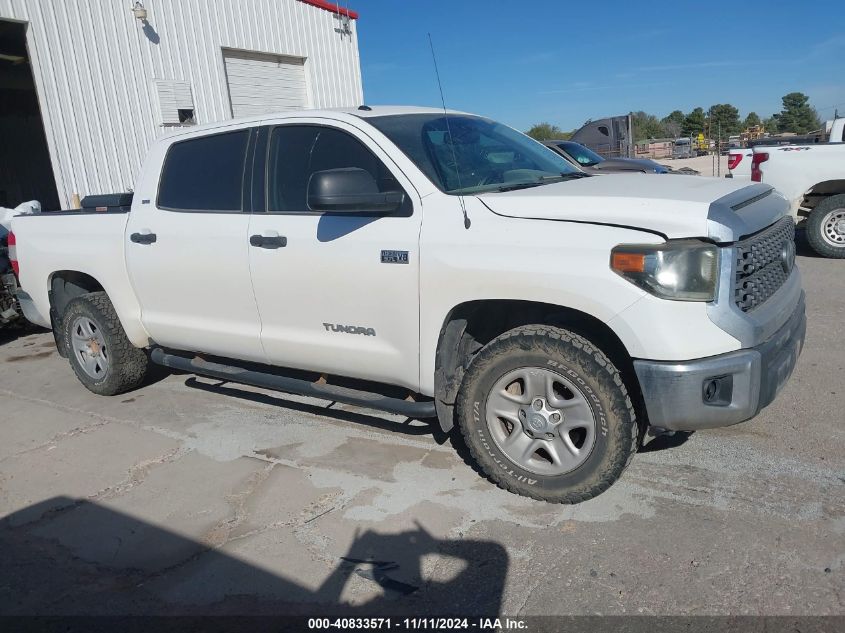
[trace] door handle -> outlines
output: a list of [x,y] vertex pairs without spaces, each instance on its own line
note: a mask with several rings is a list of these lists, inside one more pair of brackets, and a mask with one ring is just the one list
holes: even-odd
[[250,238],[250,245],[255,247],[271,249],[275,249],[287,246],[287,238],[284,236],[251,235]]
[[157,237],[155,233],[134,233],[130,235],[130,239],[133,243],[150,245],[157,241]]

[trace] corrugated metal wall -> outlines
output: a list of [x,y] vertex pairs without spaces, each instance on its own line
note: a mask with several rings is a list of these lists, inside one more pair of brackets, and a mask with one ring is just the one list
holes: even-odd
[[60,198],[68,206],[72,192],[83,194],[131,189],[150,142],[170,129],[160,126],[154,80],[183,80],[191,83],[197,124],[231,118],[222,48],[250,50],[306,58],[309,107],[340,107],[361,104],[363,96],[355,19],[350,21],[351,36],[336,32],[341,24],[334,13],[294,0],[145,0],[149,20],[145,26],[132,16],[130,0],[0,0],[0,17],[29,22],[28,45]]

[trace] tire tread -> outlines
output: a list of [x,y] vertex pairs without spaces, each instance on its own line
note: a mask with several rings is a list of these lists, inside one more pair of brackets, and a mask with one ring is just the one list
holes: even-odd
[[96,321],[100,324],[111,351],[110,366],[111,372],[103,382],[97,383],[80,369],[72,353],[68,354],[70,363],[79,380],[91,391],[100,395],[117,395],[137,388],[144,380],[148,372],[150,361],[145,351],[136,347],[129,341],[111,302],[106,293],[101,291],[82,295],[69,302],[62,319],[62,334],[65,339],[64,343],[69,347],[69,330],[72,318],[84,315],[88,311],[92,311]]
[[845,247],[838,248],[830,245],[822,238],[822,221],[827,213],[835,209],[845,207],[845,194],[838,194],[840,195],[829,196],[818,204],[811,212],[807,220],[806,229],[806,239],[813,250],[824,257],[831,258],[845,258]]
[[464,383],[458,395],[456,410],[461,412],[466,410],[466,399],[469,395],[467,386],[491,363],[495,361],[508,347],[513,346],[525,351],[541,350],[551,357],[559,357],[562,351],[561,347],[573,349],[589,358],[600,369],[595,377],[604,389],[618,391],[622,398],[622,404],[615,405],[613,413],[621,420],[625,421],[626,435],[610,458],[610,467],[598,476],[587,482],[579,489],[553,496],[540,494],[508,477],[501,471],[485,469],[481,465],[483,461],[479,447],[472,437],[460,416],[458,425],[463,439],[478,470],[499,487],[512,493],[551,503],[573,504],[583,502],[602,493],[615,483],[630,463],[637,451],[639,433],[633,404],[618,370],[602,351],[585,338],[568,330],[558,327],[542,325],[526,325],[509,330],[492,341],[479,352],[471,363],[464,378]]

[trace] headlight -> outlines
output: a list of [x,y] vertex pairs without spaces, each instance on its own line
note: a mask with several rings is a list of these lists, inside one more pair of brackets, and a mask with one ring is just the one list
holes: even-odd
[[619,245],[612,250],[611,259],[612,270],[640,288],[660,298],[684,301],[711,301],[715,300],[719,271],[719,250],[716,246],[697,240],[671,240],[665,243],[656,245]]

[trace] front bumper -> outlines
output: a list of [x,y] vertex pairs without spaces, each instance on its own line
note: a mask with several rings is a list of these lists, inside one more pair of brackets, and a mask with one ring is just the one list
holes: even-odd
[[794,311],[785,324],[767,340],[755,347],[717,356],[682,362],[666,362],[643,360],[634,360],[634,367],[637,374],[651,426],[672,430],[689,431],[732,425],[752,418],[763,408],[772,402],[791,374],[802,350],[806,331],[805,303],[803,291]]

